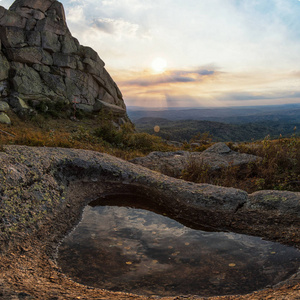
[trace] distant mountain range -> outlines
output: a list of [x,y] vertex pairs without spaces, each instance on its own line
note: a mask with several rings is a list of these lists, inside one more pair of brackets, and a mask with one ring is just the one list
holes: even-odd
[[[139,110],[132,110],[128,109],[129,116],[134,123],[138,131],[146,132],[160,136],[165,139],[180,141],[188,141],[195,135],[200,133],[209,132],[213,137],[213,141],[231,141],[238,142],[264,139],[268,134],[272,138],[278,138],[280,135],[285,136],[290,136],[294,133],[300,131],[300,104],[292,104],[294,105],[271,106],[266,107],[220,108],[192,109],[155,111]],[[159,132],[154,132],[154,126],[160,126]],[[294,131],[295,126],[299,129]]]
[[191,108],[179,109],[173,108],[162,110],[152,110],[140,109],[136,107],[127,107],[127,111],[130,118],[133,122],[141,118],[147,117],[158,118],[162,118],[174,121],[181,120],[201,120],[214,121],[228,123],[245,123],[263,121],[278,121],[288,119],[299,120],[300,116],[300,104],[286,104],[288,105],[268,106],[236,107],[218,108]]

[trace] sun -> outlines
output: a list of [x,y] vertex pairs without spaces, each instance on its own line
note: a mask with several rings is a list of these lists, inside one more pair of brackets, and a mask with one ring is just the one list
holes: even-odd
[[157,57],[152,61],[151,65],[152,69],[154,72],[155,73],[159,74],[165,72],[167,66],[167,62],[164,58],[160,57]]

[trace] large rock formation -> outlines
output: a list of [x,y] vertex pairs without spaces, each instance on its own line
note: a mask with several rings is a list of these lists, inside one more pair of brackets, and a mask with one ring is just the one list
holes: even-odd
[[[67,26],[63,5],[55,0],[16,0],[8,10],[0,6],[0,100],[7,103],[17,112],[21,110],[32,109],[27,106],[28,100],[33,107],[38,105],[40,101],[61,101],[76,105],[80,109],[91,112],[97,112],[103,110],[110,111],[120,125],[127,121],[126,108],[120,90],[104,67],[104,63],[96,52],[92,48],[80,45],[77,39],[72,36]],[[1,115],[6,113],[1,110]]]

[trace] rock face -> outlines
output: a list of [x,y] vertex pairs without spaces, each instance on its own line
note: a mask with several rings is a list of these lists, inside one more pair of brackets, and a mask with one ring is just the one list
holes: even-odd
[[136,158],[130,161],[132,162],[141,165],[150,169],[155,170],[167,175],[171,175],[176,177],[180,175],[185,168],[189,162],[193,162],[193,160],[201,161],[209,168],[213,170],[217,170],[226,167],[247,164],[251,162],[255,162],[261,159],[257,156],[241,153],[236,152],[232,150],[224,143],[217,143],[212,146],[203,152],[189,152],[185,151],[169,152],[153,152],[148,155],[149,156]]
[[125,105],[120,90],[104,67],[104,63],[96,52],[92,48],[80,45],[77,39],[72,36],[67,26],[63,5],[55,0],[16,0],[8,10],[0,6],[0,99],[6,102],[15,110],[14,103],[16,97],[26,102],[32,99],[37,106],[39,101],[61,101],[76,105],[78,109],[82,109],[91,112],[104,110],[112,113],[119,124],[128,121]]

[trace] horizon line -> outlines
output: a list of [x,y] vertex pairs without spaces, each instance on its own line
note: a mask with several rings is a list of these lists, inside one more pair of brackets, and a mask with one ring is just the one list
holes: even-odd
[[126,105],[126,109],[129,110],[178,110],[182,110],[197,109],[201,110],[202,109],[243,109],[259,107],[262,108],[274,107],[299,106],[300,108],[300,103],[285,103],[287,104],[282,104],[258,105],[250,105],[242,106],[244,105],[236,106],[192,106],[180,107],[176,106],[172,107],[152,107],[140,106]]

